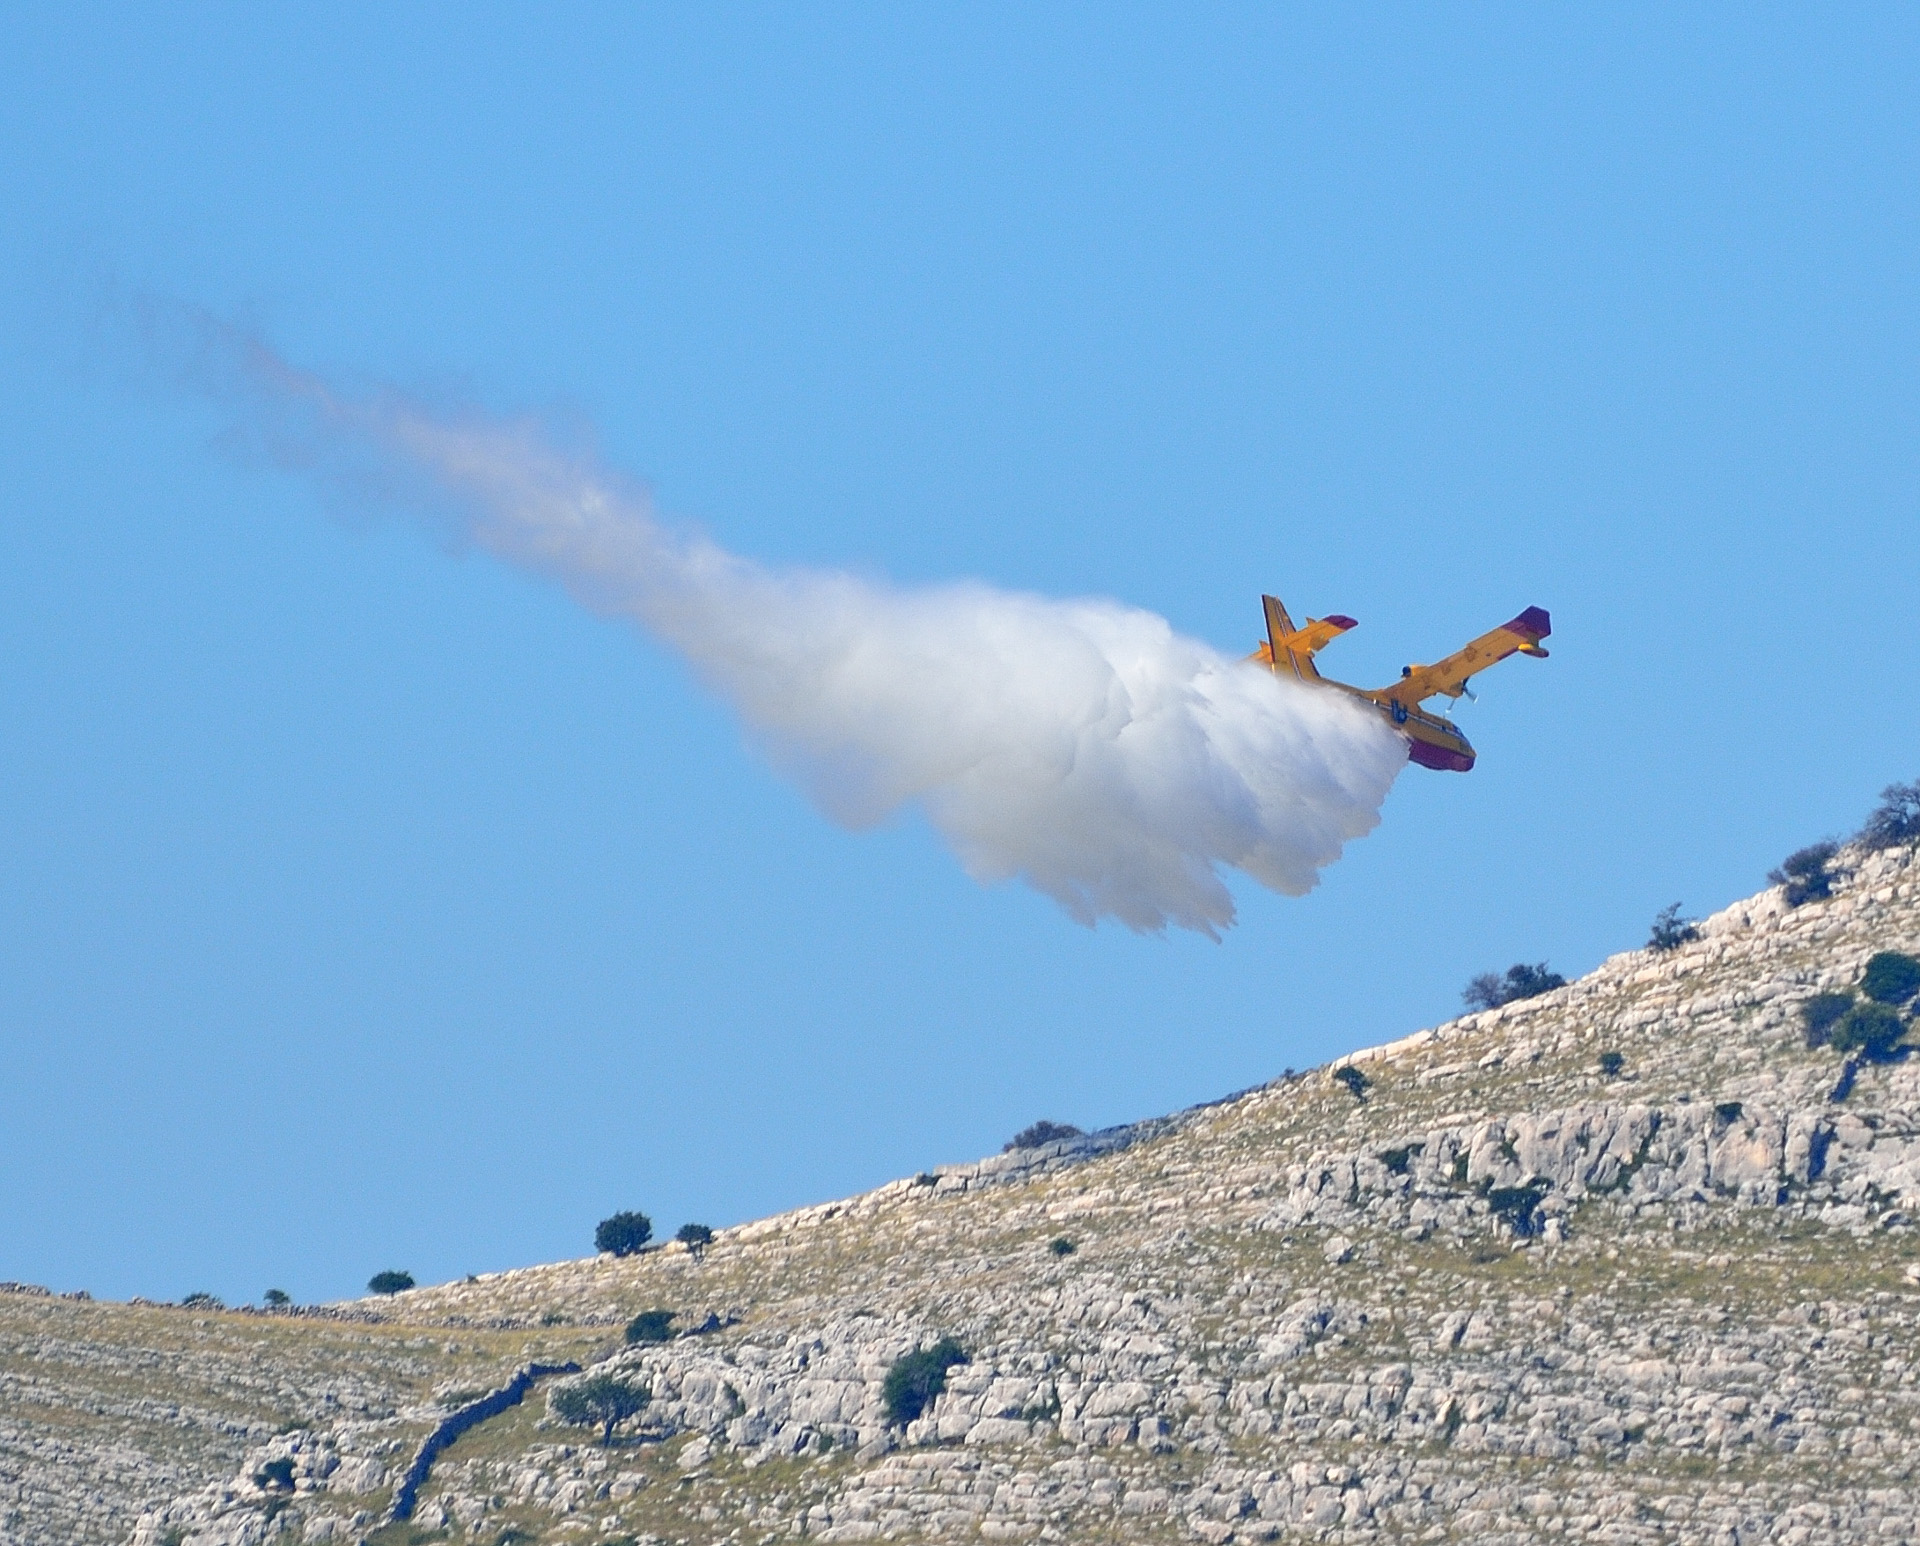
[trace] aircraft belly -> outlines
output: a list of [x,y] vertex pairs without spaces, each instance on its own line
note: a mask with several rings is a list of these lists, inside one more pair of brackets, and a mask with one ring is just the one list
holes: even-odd
[[1473,767],[1476,758],[1471,751],[1461,752],[1450,747],[1415,738],[1409,738],[1409,757],[1412,762],[1432,770],[1467,772]]

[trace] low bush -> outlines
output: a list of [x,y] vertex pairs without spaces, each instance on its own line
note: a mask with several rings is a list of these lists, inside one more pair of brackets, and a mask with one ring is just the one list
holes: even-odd
[[1740,1119],[1744,1110],[1743,1103],[1739,1101],[1729,1101],[1717,1104],[1714,1108],[1714,1115],[1719,1124],[1726,1126]]
[[370,1292],[381,1295],[391,1295],[415,1288],[415,1282],[410,1273],[402,1270],[387,1270],[375,1274],[369,1281],[367,1286]]
[[1551,970],[1545,962],[1532,964],[1518,963],[1509,967],[1504,974],[1484,973],[1472,979],[1462,993],[1463,1000],[1471,1010],[1491,1010],[1509,1003],[1540,995],[1565,985],[1565,978]]
[[569,1425],[601,1428],[603,1447],[610,1447],[614,1427],[643,1411],[652,1398],[649,1388],[612,1373],[600,1373],[557,1387],[549,1398],[549,1408],[556,1417]]
[[1882,1004],[1897,1006],[1903,1005],[1920,992],[1920,960],[1900,952],[1882,951],[1870,958],[1862,975],[1861,990],[1870,999]]
[[1055,1141],[1083,1136],[1081,1129],[1069,1124],[1059,1124],[1044,1120],[1036,1122],[1016,1135],[1003,1145],[1003,1152],[1036,1148]]
[[674,1236],[675,1240],[684,1246],[697,1260],[712,1243],[715,1232],[707,1225],[696,1223],[686,1223],[681,1226]]
[[1057,1237],[1049,1243],[1048,1250],[1057,1257],[1063,1257],[1073,1254],[1076,1249],[1074,1242],[1066,1237]]
[[180,1302],[181,1306],[188,1309],[217,1310],[224,1308],[223,1303],[218,1297],[208,1292],[193,1292],[184,1296]]
[[1905,1025],[1896,1011],[1887,1005],[1870,1001],[1852,1007],[1833,1025],[1830,1035],[1830,1045],[1843,1052],[1859,1052],[1872,1061],[1886,1060],[1893,1055],[1905,1030]]
[[1861,846],[1873,851],[1920,843],[1920,781],[1908,784],[1893,784],[1882,790],[1882,803],[1869,816],[1859,835]]
[[1647,948],[1657,953],[1666,953],[1699,939],[1700,934],[1695,920],[1681,918],[1681,903],[1675,902],[1658,913],[1652,923]]
[[638,1314],[628,1324],[625,1331],[625,1340],[630,1344],[642,1344],[663,1343],[669,1341],[674,1335],[671,1324],[675,1318],[675,1312],[663,1309],[649,1309]]
[[890,1366],[883,1383],[883,1397],[888,1423],[903,1427],[918,1418],[945,1388],[947,1371],[952,1366],[969,1362],[969,1356],[954,1338],[944,1337],[932,1346],[906,1354]]
[[1527,1238],[1540,1234],[1543,1224],[1539,1210],[1548,1189],[1544,1183],[1531,1182],[1521,1186],[1489,1189],[1486,1195],[1489,1206],[1494,1216],[1506,1224],[1516,1237]]
[[595,1251],[623,1257],[638,1253],[652,1237],[652,1223],[646,1214],[635,1211],[622,1211],[600,1221],[595,1229]]
[[1355,1099],[1364,1102],[1371,1082],[1365,1074],[1355,1066],[1348,1064],[1333,1071],[1332,1078],[1338,1083],[1344,1086]]
[[283,1290],[276,1288],[269,1288],[262,1297],[263,1304],[269,1308],[286,1308],[292,1304],[291,1296]]
[[1609,1079],[1618,1077],[1624,1068],[1625,1057],[1619,1052],[1610,1050],[1599,1054],[1597,1064],[1600,1074]]
[[1817,995],[1803,1004],[1800,1010],[1806,1044],[1810,1049],[1828,1045],[1834,1025],[1853,1007],[1853,995],[1849,992],[1831,992]]
[[1798,907],[1806,903],[1831,897],[1835,878],[1829,867],[1839,851],[1838,843],[1823,841],[1795,851],[1767,876],[1769,881],[1783,888],[1785,901],[1789,907]]

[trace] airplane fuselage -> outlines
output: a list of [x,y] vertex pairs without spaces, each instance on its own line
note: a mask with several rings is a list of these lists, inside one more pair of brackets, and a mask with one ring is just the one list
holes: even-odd
[[1452,721],[1417,706],[1411,706],[1387,697],[1383,692],[1366,690],[1323,677],[1324,682],[1366,702],[1386,717],[1397,731],[1409,740],[1409,757],[1415,764],[1434,770],[1467,772],[1473,767],[1476,757],[1473,747]]
[[[1409,742],[1409,759],[1418,765],[1440,771],[1470,771],[1478,755],[1468,740],[1453,722],[1416,705],[1409,705],[1388,696],[1391,689],[1368,690],[1318,674],[1309,679],[1316,685],[1335,689],[1361,701],[1384,718]],[[1263,643],[1252,658],[1272,669],[1273,657],[1270,647]]]

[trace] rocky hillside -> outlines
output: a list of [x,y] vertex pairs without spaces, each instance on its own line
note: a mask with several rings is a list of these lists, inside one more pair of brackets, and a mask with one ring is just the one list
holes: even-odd
[[[199,1313],[0,1294],[0,1541],[197,1546],[265,1541],[500,1542],[1368,1540],[1842,1542],[1920,1537],[1920,1060],[1867,1061],[1805,1042],[1799,1008],[1817,992],[1853,986],[1876,951],[1920,952],[1920,868],[1911,851],[1842,852],[1836,894],[1789,909],[1777,889],[1725,910],[1673,952],[1620,954],[1583,980],[1177,1117],[903,1180],[866,1195],[724,1231],[698,1258],[680,1247],[505,1273],[306,1317]],[[652,1402],[604,1448],[548,1405],[573,1383],[606,1372],[648,1388]],[[945,1337],[966,1353],[918,1418],[889,1423],[884,1382],[896,1359]],[[628,1347],[619,1328],[658,1307],[682,1336]]]

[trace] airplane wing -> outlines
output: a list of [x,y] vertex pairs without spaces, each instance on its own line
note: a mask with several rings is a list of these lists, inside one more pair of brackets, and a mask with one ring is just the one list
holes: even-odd
[[1544,659],[1548,653],[1538,642],[1551,633],[1549,612],[1539,607],[1529,607],[1515,619],[1473,640],[1467,646],[1432,665],[1407,667],[1401,680],[1381,690],[1381,696],[1413,707],[1439,693],[1458,699],[1470,677],[1517,652]]

